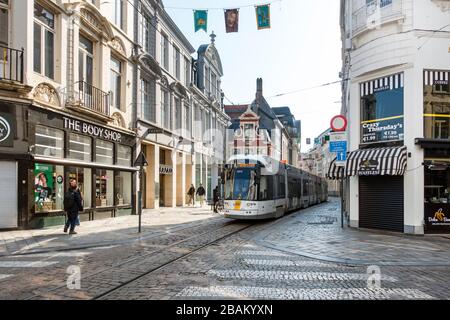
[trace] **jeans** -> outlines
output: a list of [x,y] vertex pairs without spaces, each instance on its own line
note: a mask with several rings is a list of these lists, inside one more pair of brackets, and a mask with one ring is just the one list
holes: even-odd
[[68,228],[70,227],[70,231],[74,231],[76,224],[77,224],[78,214],[67,214],[67,221],[65,226]]

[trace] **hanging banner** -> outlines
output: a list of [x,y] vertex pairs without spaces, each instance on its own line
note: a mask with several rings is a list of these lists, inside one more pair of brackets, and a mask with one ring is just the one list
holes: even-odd
[[207,11],[205,10],[194,10],[194,16],[195,28],[195,32],[196,32],[202,29],[206,32],[207,32]]
[[255,9],[256,10],[257,26],[258,30],[265,29],[267,29],[271,27],[270,22],[270,5],[262,5],[260,6],[256,6]]
[[227,9],[229,10],[225,10],[225,17],[226,33],[238,32],[239,22],[239,10],[237,9]]

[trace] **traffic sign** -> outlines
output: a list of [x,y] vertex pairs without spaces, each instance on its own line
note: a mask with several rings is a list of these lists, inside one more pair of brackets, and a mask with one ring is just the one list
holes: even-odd
[[347,159],[347,152],[338,152],[337,155],[336,161],[339,162],[345,162]]
[[347,152],[347,141],[333,141],[335,142],[330,142],[330,152],[337,152],[335,153],[343,152]]
[[333,117],[330,123],[330,125],[333,131],[336,132],[342,132],[346,131],[347,126],[348,122],[346,117],[342,115],[338,115],[334,117]]

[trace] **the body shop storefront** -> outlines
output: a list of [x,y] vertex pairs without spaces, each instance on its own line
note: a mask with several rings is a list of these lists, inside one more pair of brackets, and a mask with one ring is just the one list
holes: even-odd
[[49,121],[45,121],[46,115],[39,112],[37,122],[29,128],[34,158],[33,167],[29,175],[28,196],[29,228],[37,228],[64,223],[63,199],[71,178],[75,178],[82,194],[85,211],[79,215],[81,221],[100,219],[132,214],[133,210],[133,185],[135,168],[132,167],[134,136],[119,130],[66,116],[52,114]]

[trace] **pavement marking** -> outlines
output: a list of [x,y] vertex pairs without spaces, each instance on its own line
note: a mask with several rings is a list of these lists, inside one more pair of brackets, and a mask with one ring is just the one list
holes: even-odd
[[65,252],[61,252],[43,253],[33,253],[20,256],[10,256],[5,258],[19,258],[17,257],[24,258],[49,258],[70,257],[81,257],[92,254],[90,253],[92,252],[74,252],[69,251]]
[[59,263],[54,261],[50,262],[42,261],[0,261],[0,268],[40,268],[49,266],[57,263]]
[[243,262],[249,265],[268,266],[284,266],[313,267],[332,267],[336,266],[336,264],[326,263],[315,261],[300,261],[278,260],[267,260],[247,259],[243,259]]
[[[302,272],[278,271],[264,271],[242,270],[209,270],[208,274],[224,279],[246,279],[285,280],[317,281],[342,281],[359,280],[368,281],[368,275],[363,273],[347,273],[315,272]],[[381,281],[397,282],[396,278],[389,276],[381,275]]]
[[7,278],[11,277],[13,275],[7,274],[0,274],[0,281]]
[[391,289],[380,289],[358,288],[344,289],[340,288],[326,289],[291,289],[281,288],[259,287],[218,286],[212,286],[208,287],[187,287],[175,296],[180,297],[188,297],[215,298],[219,297],[228,298],[239,298],[283,300],[287,299],[294,300],[309,300],[313,299],[326,300],[352,300],[385,299],[434,299],[434,297],[415,289],[401,289],[397,288]]
[[266,250],[245,250],[243,251],[239,251],[234,254],[238,255],[242,255],[257,256],[266,256],[283,257],[287,257],[291,255],[287,254],[284,253]]

